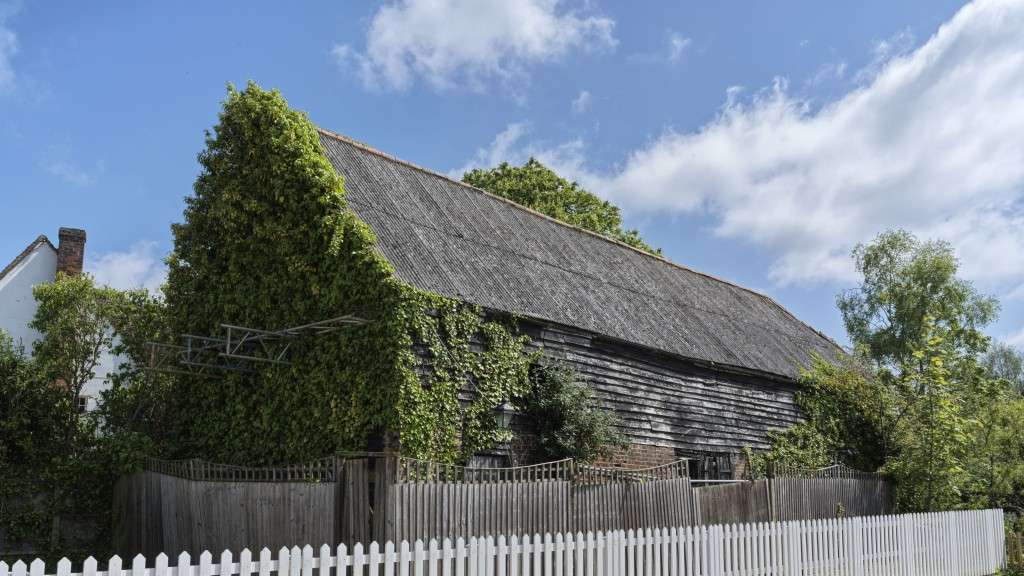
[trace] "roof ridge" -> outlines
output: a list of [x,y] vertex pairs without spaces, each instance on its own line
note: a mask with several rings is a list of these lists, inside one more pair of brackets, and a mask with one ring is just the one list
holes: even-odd
[[34,240],[7,265],[0,272],[0,280],[4,277],[22,261],[26,258],[31,251],[38,245],[44,243],[52,249],[56,251],[56,249],[46,235],[41,234]]
[[764,293],[729,280],[672,261],[666,258],[640,249],[620,241],[587,229],[576,226],[557,219],[503,197],[430,169],[387,153],[345,135],[315,126],[319,133],[356,147],[364,151],[433,176],[455,183],[460,186],[513,206],[518,209],[576,231],[596,237],[604,241],[626,248],[674,267],[750,293],[763,299],[770,304],[778,308],[793,319],[816,333],[838,348],[843,348],[831,338],[800,319],[770,296]]

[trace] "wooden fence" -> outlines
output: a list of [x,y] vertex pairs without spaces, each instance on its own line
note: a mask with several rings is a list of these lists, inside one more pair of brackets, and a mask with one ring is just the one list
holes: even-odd
[[581,465],[569,460],[515,468],[469,468],[380,454],[358,454],[275,470],[216,465],[199,461],[151,462],[146,471],[123,478],[115,488],[115,550],[126,555],[187,552],[195,554],[207,549],[276,548],[296,542],[364,542],[469,537],[490,534],[584,532],[659,526],[686,526],[890,513],[885,483],[877,477],[796,477],[712,485],[688,478],[686,460],[641,470],[612,469]]
[[[279,548],[276,557],[265,547],[255,559],[249,549],[241,550],[236,563],[233,552],[225,551],[215,560],[209,551],[199,554],[197,567],[188,553],[179,554],[172,568],[167,554],[156,555],[151,562],[141,555],[133,557],[128,568],[117,555],[109,560],[103,572],[94,558],[87,559],[78,573],[66,558],[57,563],[55,576],[312,576],[314,569],[318,576],[558,576],[738,576],[761,575],[802,576],[822,575],[879,576],[980,576],[996,573],[1005,566],[1002,510],[977,511],[731,525],[599,532],[496,536],[394,543],[330,547],[325,544],[317,552],[311,545]],[[0,576],[46,576],[51,573],[40,559],[28,565],[20,561],[10,566],[0,561]]]
[[876,474],[857,471],[841,465],[836,465],[814,470],[780,467],[775,467],[772,472],[770,492],[773,520],[792,520],[846,516],[870,516],[890,513],[892,498],[890,483],[884,481]]

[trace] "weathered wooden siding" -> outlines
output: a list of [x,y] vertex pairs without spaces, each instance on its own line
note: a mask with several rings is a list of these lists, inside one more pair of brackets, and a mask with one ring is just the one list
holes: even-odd
[[787,428],[799,422],[800,414],[794,403],[795,383],[709,368],[646,349],[613,342],[584,331],[561,326],[523,323],[523,327],[536,346],[543,348],[545,354],[567,362],[588,382],[606,407],[614,410],[621,419],[623,432],[635,443],[681,450],[739,452],[745,447],[759,449],[768,448],[767,433]]

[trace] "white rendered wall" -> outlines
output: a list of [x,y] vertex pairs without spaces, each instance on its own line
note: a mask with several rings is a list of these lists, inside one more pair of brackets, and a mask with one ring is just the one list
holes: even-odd
[[40,242],[28,256],[0,280],[0,327],[14,339],[15,343],[24,346],[26,353],[31,353],[33,343],[39,338],[39,334],[28,326],[34,317],[37,305],[32,293],[33,286],[42,283],[52,282],[55,278],[57,258],[56,252],[47,244]]

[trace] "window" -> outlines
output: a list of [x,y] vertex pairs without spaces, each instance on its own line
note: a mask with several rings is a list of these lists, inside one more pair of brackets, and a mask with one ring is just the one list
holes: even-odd
[[90,397],[88,396],[82,395],[77,397],[76,402],[76,409],[79,414],[84,413],[89,410],[89,403]]
[[722,453],[691,451],[676,453],[681,457],[688,458],[688,472],[691,479],[718,480],[728,480],[733,478],[733,455],[729,453]]

